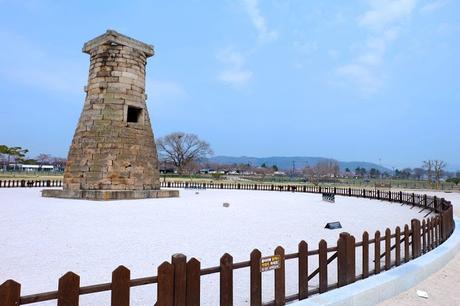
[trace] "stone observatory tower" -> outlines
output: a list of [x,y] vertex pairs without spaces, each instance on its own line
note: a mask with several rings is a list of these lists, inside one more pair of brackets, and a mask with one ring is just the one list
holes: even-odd
[[49,197],[76,198],[98,200],[153,198],[178,196],[178,190],[160,190],[158,162],[156,147],[146,104],[145,83],[145,69],[147,58],[154,55],[153,46],[144,43],[111,30],[83,44],[83,52],[90,55],[90,63],[88,83],[85,88],[86,99],[70,149],[64,175],[64,183],[63,190],[43,190],[42,196]]

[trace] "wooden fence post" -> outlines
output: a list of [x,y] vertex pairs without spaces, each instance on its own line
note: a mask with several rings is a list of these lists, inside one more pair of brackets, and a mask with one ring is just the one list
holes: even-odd
[[400,265],[401,261],[401,248],[400,244],[401,234],[400,228],[398,225],[395,230],[395,265],[398,266]]
[[167,262],[163,262],[158,268],[157,276],[158,280],[157,289],[157,305],[166,306],[174,306],[174,266]]
[[275,249],[275,250],[274,254],[280,256],[280,266],[279,268],[275,270],[274,274],[275,288],[275,304],[276,306],[280,306],[285,305],[285,251],[283,247],[279,246]]
[[258,249],[254,249],[250,255],[250,306],[258,306],[262,305],[262,282],[260,266],[261,260],[261,253]]
[[369,275],[369,235],[367,231],[365,231],[362,236],[362,269],[363,279],[367,278]]
[[391,231],[388,227],[385,232],[385,270],[389,270],[391,266]]
[[130,306],[130,270],[123,266],[120,266],[112,272],[112,277],[111,300],[111,306]]
[[195,258],[191,258],[188,262],[186,266],[186,277],[187,275],[186,284],[186,306],[200,306],[200,273],[201,265],[199,261]]
[[186,265],[187,263],[186,256],[182,254],[174,254],[171,259],[171,262],[174,267],[174,306],[186,306],[186,269],[187,271]]
[[435,240],[435,246],[436,248],[439,244],[439,221],[438,217],[435,217],[434,221],[435,223],[435,236],[434,234]]
[[299,291],[299,300],[307,299],[308,295],[308,245],[305,241],[301,241],[298,246],[299,257],[298,264],[298,269],[299,279],[298,283]]
[[427,225],[425,219],[423,219],[422,222],[422,248],[421,250],[422,254],[426,253],[427,247]]
[[347,254],[346,251],[347,251],[346,244],[346,235],[349,233],[343,232],[339,234],[339,238],[337,241],[337,269],[338,287],[341,287],[346,285],[347,274],[346,259]]
[[431,249],[432,242],[431,233],[431,228],[432,230],[431,224],[431,220],[429,219],[427,219],[427,229],[426,227],[427,233],[427,242],[426,251],[430,251]]
[[356,245],[355,237],[352,235],[348,235],[347,240],[347,282],[348,284],[353,283],[356,281]]
[[346,285],[355,281],[356,274],[355,267],[355,238],[348,233],[344,232],[341,233],[337,242],[338,254],[337,260],[338,270],[338,286],[341,287]]
[[420,221],[417,219],[413,219],[411,220],[412,238],[412,258],[416,258],[420,256],[421,237],[420,234]]
[[319,293],[323,293],[327,291],[328,283],[328,278],[327,257],[327,243],[324,239],[319,242],[319,250],[318,254],[319,258]]
[[404,262],[408,262],[410,260],[409,247],[409,239],[410,241],[409,228],[407,224],[404,227]]
[[443,243],[444,241],[444,239],[442,235],[443,235],[442,232],[442,217],[443,215],[442,214],[438,216],[439,224],[439,244]]
[[376,231],[374,237],[374,274],[379,274],[380,272],[380,231]]
[[[446,216],[445,212],[441,212],[440,216],[441,226],[440,228],[441,232],[441,241],[444,242],[446,238],[445,233],[445,216]],[[444,199],[441,199],[441,211],[443,208],[443,203]]]
[[15,306],[19,305],[20,301],[20,291],[21,285],[13,280],[9,280],[5,281],[1,286],[0,284],[0,306]]
[[80,277],[76,274],[72,272],[68,272],[59,279],[58,286],[58,297],[57,306],[79,306],[79,301]]
[[438,245],[439,245],[443,242],[442,237],[442,220],[441,215],[439,215],[437,216],[438,220],[438,235],[439,241]]
[[233,306],[233,258],[230,254],[226,253],[220,258],[220,306]]

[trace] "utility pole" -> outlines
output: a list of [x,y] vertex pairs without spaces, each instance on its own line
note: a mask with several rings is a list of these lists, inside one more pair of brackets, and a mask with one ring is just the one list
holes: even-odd
[[291,180],[294,176],[295,172],[295,161],[292,161],[292,165]]

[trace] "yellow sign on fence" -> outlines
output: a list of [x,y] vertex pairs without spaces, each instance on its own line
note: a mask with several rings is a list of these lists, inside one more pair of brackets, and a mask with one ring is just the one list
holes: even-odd
[[280,268],[280,263],[281,259],[279,255],[272,255],[274,256],[262,257],[261,260],[261,264],[260,268],[261,272],[264,272],[277,269]]

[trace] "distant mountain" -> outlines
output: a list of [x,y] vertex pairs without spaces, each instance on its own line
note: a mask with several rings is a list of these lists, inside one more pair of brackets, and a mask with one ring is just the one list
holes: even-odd
[[[303,168],[307,165],[312,166],[316,165],[319,161],[325,161],[329,160],[328,158],[318,157],[283,157],[279,156],[271,157],[251,157],[243,156],[239,157],[225,156],[215,156],[208,159],[208,162],[220,164],[249,164],[253,166],[260,166],[265,163],[268,166],[276,165],[280,169],[292,169],[294,163],[296,168],[299,169]],[[348,162],[344,161],[338,161],[342,171],[348,168],[352,171],[358,167],[364,168],[367,170],[374,168],[382,172],[391,172],[391,170],[389,169],[374,163],[358,161],[352,161]]]

